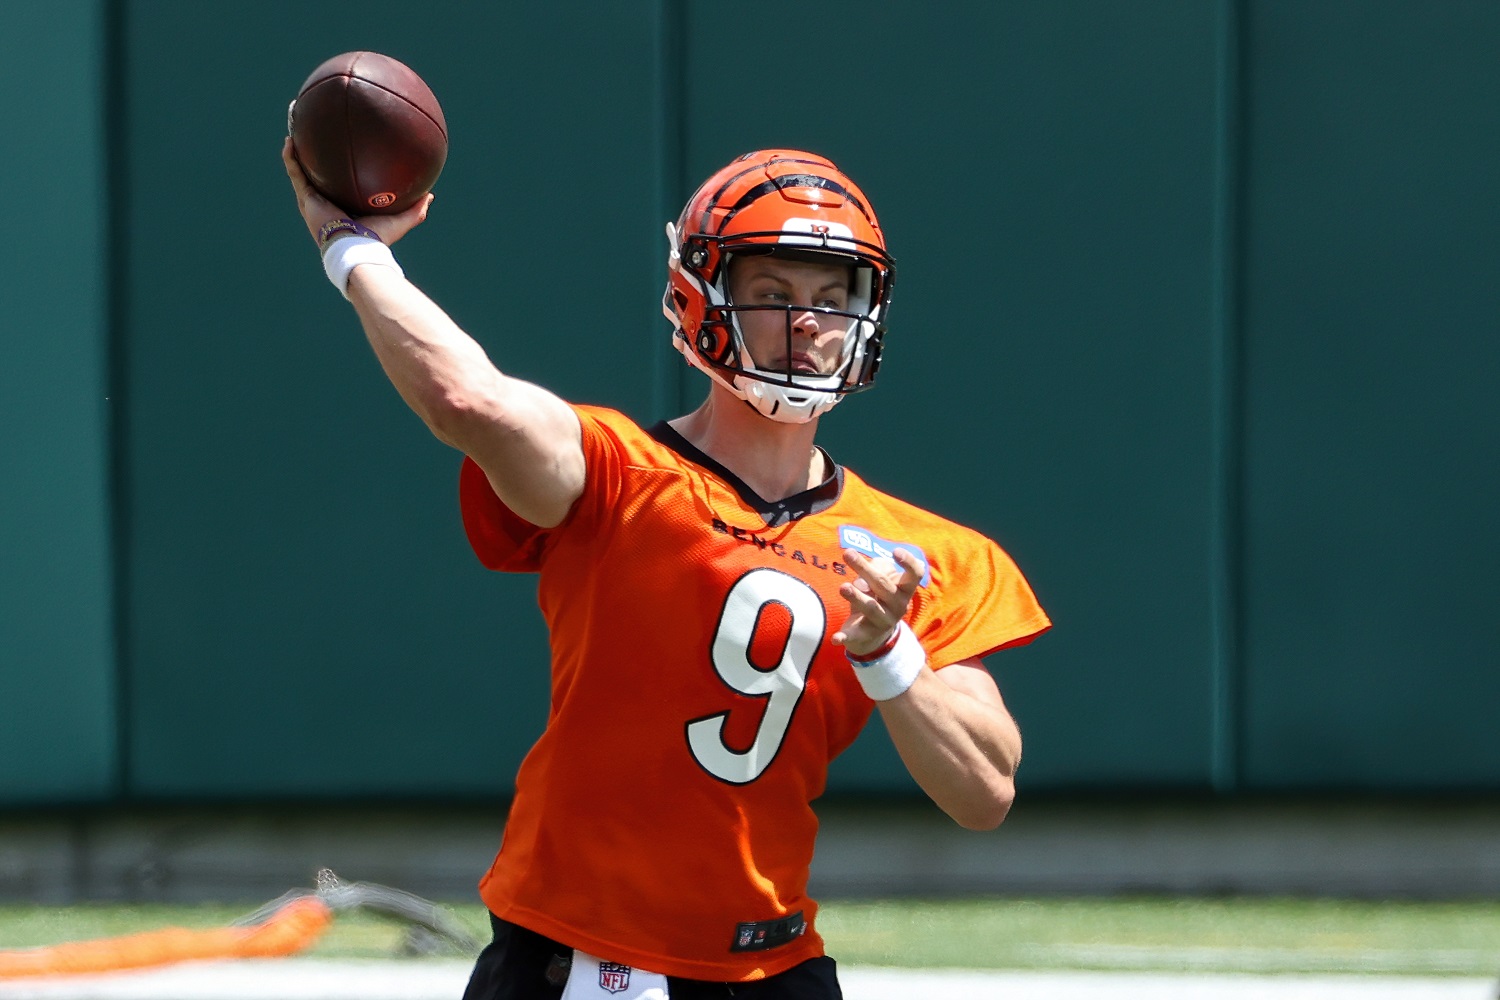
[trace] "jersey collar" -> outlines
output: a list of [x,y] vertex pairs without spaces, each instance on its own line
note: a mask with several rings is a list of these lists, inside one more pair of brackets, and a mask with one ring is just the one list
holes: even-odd
[[819,448],[832,472],[821,484],[779,501],[769,501],[756,494],[747,484],[717,461],[700,450],[663,420],[646,429],[649,435],[684,458],[707,469],[731,487],[743,501],[763,518],[768,527],[777,527],[830,508],[840,497],[844,482],[844,470],[823,449]]

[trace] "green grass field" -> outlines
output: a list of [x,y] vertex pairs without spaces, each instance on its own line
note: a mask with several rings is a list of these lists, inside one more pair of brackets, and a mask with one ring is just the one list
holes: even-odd
[[1500,973],[1500,902],[1440,903],[1370,902],[1294,899],[1207,899],[1127,898],[1119,899],[1043,899],[913,903],[844,903],[828,907],[820,926],[832,953],[852,964],[1004,968],[1272,972],[1373,972],[1491,976]]
[[[845,965],[967,968],[1278,972],[1330,972],[1489,976],[1500,974],[1500,902],[1362,902],[1290,899],[1178,899],[1142,898],[836,902],[825,905],[819,923],[830,950]],[[0,906],[0,948],[19,948],[144,931],[169,926],[214,927],[243,916],[249,907],[84,905],[68,907]],[[380,917],[357,912],[342,915],[308,956],[326,958],[385,958],[399,955],[404,930]],[[478,937],[487,936],[487,919],[480,906],[452,905],[449,910]]]

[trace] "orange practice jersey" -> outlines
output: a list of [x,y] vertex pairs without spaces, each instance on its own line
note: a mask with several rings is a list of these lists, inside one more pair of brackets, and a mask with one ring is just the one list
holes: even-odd
[[806,886],[817,826],[810,803],[823,792],[828,763],[854,740],[873,710],[841,649],[827,641],[849,614],[837,588],[855,575],[842,561],[845,547],[877,555],[894,544],[918,552],[929,569],[905,616],[936,668],[1028,641],[1050,625],[1024,579],[1004,551],[983,536],[877,491],[844,468],[822,486],[777,505],[757,500],[730,474],[662,423],[649,433],[615,411],[577,406],[587,467],[586,489],[563,524],[547,531],[528,524],[503,506],[476,465],[466,459],[461,480],[462,510],[470,542],[484,565],[497,570],[540,573],[539,600],[552,640],[551,710],[545,731],[522,764],[501,851],[481,884],[481,896],[494,914],[602,958],[685,979],[744,981],[774,974],[824,952]]

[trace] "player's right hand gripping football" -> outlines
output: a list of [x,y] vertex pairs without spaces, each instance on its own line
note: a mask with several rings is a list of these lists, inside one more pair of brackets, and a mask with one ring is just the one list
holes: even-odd
[[[350,217],[346,213],[325,198],[311,185],[295,155],[292,141],[289,137],[284,140],[282,155],[284,165],[297,197],[298,208],[312,237],[316,241],[322,226],[331,220]],[[355,221],[375,232],[385,244],[392,245],[425,219],[434,196],[430,193],[407,210],[397,215],[371,215],[356,217]]]

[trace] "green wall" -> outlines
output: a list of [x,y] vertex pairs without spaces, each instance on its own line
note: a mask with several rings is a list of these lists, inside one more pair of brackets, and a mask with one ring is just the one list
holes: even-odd
[[0,3],[0,122],[0,191],[4,191],[5,239],[0,242],[0,803],[49,803],[109,796],[116,782],[116,669],[112,603],[110,436],[118,400],[109,398],[108,294],[109,278],[106,124],[106,20],[101,2]]
[[[443,101],[453,144],[431,219],[398,249],[404,267],[511,372],[649,421],[694,404],[704,388],[670,351],[658,309],[666,221],[699,177],[750,147],[800,145],[832,155],[874,198],[900,267],[882,384],[824,421],[828,447],[876,484],[987,531],[1015,554],[1058,624],[1052,635],[990,661],[1027,736],[1024,788],[1242,791],[1500,789],[1500,758],[1485,717],[1500,688],[1487,653],[1500,639],[1486,588],[1500,535],[1484,508],[1495,492],[1497,273],[1497,140],[1486,124],[1500,94],[1500,8],[1477,2],[1345,4],[1258,0],[958,4],[926,9],[853,2],[732,4],[661,0],[519,8],[439,2],[411,11],[389,0],[363,5],[357,29],[341,4],[117,0],[26,23],[0,37],[16,80],[64,64],[77,91],[3,112],[45,138],[0,169],[32,189],[6,276],[25,275],[3,341],[36,361],[0,370],[0,416],[27,431],[5,437],[6,493],[0,752],[26,762],[0,771],[0,802],[502,795],[546,715],[545,643],[530,581],[485,573],[469,555],[457,517],[457,457],[431,439],[384,381],[347,306],[325,285],[277,161],[286,105],[311,67],[341,49],[383,49],[417,68]],[[835,789],[899,793],[912,789],[877,724],[835,767]]]
[[1492,709],[1500,703],[1500,617],[1494,610],[1500,543],[1496,442],[1500,440],[1500,141],[1493,123],[1500,100],[1500,7],[1486,2],[1313,4],[1285,1],[1252,5],[1246,33],[1257,63],[1276,70],[1253,76],[1248,90],[1244,294],[1245,779],[1256,787],[1438,790],[1500,787],[1500,746]]

